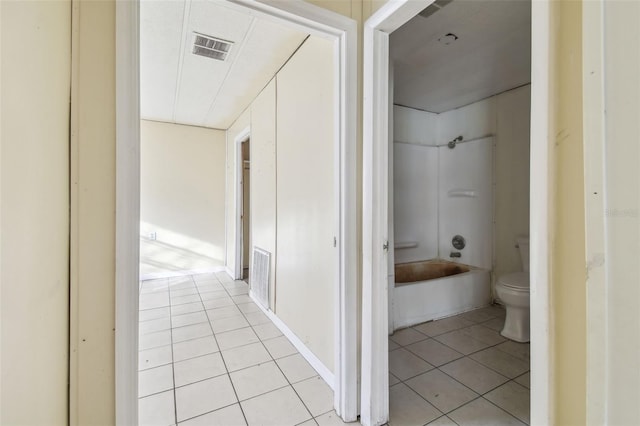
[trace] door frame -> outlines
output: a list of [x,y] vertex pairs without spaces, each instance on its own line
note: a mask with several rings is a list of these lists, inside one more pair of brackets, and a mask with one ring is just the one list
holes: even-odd
[[[350,18],[300,0],[226,0],[228,6],[239,8],[248,13],[290,24],[304,31],[333,41],[335,52],[338,136],[336,157],[339,165],[336,171],[339,184],[339,226],[337,241],[339,262],[337,283],[334,296],[336,301],[335,330],[334,409],[345,421],[355,421],[358,415],[357,300],[358,245],[357,236],[356,205],[357,190],[356,186],[357,68],[357,22]],[[115,384],[116,424],[138,424],[137,370],[138,366],[138,308],[140,189],[140,98],[139,63],[139,0],[116,1],[116,276]]]
[[235,157],[236,161],[235,170],[235,187],[234,185],[236,210],[235,221],[235,254],[233,279],[240,280],[243,278],[243,269],[244,257],[243,253],[244,247],[243,222],[244,206],[243,193],[244,189],[243,172],[242,143],[249,141],[251,132],[250,127],[247,127],[238,134],[234,140]]
[[[364,29],[363,108],[363,266],[361,423],[366,426],[382,425],[389,419],[388,359],[388,311],[389,299],[387,283],[388,259],[387,250],[389,239],[389,113],[389,34],[401,26],[435,1],[433,0],[397,0],[385,4],[366,21]],[[530,223],[531,329],[531,369],[537,373],[532,375],[531,394],[531,424],[550,424],[553,396],[552,379],[549,294],[549,247],[550,178],[549,128],[550,74],[550,2],[532,1],[531,137],[530,182]]]

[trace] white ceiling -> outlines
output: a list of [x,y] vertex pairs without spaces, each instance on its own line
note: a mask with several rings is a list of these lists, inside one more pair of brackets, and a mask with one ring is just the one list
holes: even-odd
[[[305,39],[307,34],[270,21],[255,17],[227,5],[221,0],[143,0],[140,7],[141,117],[145,119],[223,129],[227,129],[263,88]],[[191,54],[195,32],[234,42],[228,57],[225,62]]]
[[[439,113],[463,106],[530,82],[531,32],[531,0],[510,0],[506,1],[484,0],[455,0],[427,18],[418,15],[390,35],[390,54],[394,64],[394,103],[431,112]],[[447,46],[437,40],[451,32],[460,38]]]

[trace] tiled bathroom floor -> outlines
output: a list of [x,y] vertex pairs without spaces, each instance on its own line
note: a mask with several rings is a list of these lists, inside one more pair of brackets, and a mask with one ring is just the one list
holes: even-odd
[[249,298],[247,284],[241,281],[232,281],[223,273],[143,281],[140,292],[139,381],[139,425],[169,426],[178,425],[308,425],[343,424],[333,410],[333,392],[282,334]]
[[390,425],[516,425],[529,424],[530,345],[508,341],[499,334],[504,320],[504,310],[498,305],[396,331],[389,339],[390,401]]

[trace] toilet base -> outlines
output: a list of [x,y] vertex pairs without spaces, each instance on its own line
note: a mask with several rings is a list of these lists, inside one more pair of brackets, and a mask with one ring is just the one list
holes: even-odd
[[523,307],[507,306],[506,307],[506,317],[504,326],[500,334],[508,339],[522,343],[526,343],[530,341],[530,323],[529,306]]

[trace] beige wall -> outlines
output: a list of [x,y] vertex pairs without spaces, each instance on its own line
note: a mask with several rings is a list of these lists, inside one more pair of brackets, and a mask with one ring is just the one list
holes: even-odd
[[67,424],[68,330],[69,168],[69,122],[71,7],[70,1],[44,2],[21,2],[1,1],[0,6],[1,47],[0,52],[0,118],[0,156],[1,160],[0,225],[1,244],[0,270],[1,330],[0,425]]
[[252,244],[271,253],[270,262],[270,306],[275,310],[275,291],[276,261],[277,257],[276,248],[276,82],[274,78],[251,104],[251,150],[252,154],[251,167],[251,197],[252,213],[251,218]]
[[75,1],[73,5],[71,164],[71,318],[70,423],[80,425],[100,425],[115,424],[115,238],[115,1]]
[[315,5],[332,11],[339,14],[352,17],[355,13],[359,13],[353,9],[362,8],[362,0],[306,0],[310,3]]
[[[224,207],[225,131],[142,120],[140,128],[141,161],[140,168],[140,275],[211,269],[224,266]],[[149,233],[156,233],[156,241],[150,240]]]
[[[224,211],[225,185],[225,131],[142,120],[141,125],[141,242],[140,250],[141,275],[210,269],[224,265],[225,224]],[[149,238],[150,233],[156,233],[156,241]]]
[[553,136],[550,155],[553,159],[554,169],[551,181],[553,194],[550,222],[552,232],[551,273],[550,290],[551,294],[552,360],[554,403],[553,420],[557,425],[583,425],[586,420],[586,281],[584,203],[584,171],[582,125],[582,57],[581,2],[560,1],[553,2],[551,12],[555,30],[551,36],[551,45],[555,46],[551,77],[552,85],[551,98],[553,115],[549,134]]
[[375,13],[383,6],[388,2],[394,0],[364,0],[363,2],[364,16],[364,20],[369,19],[367,18]]
[[337,235],[334,149],[335,141],[334,86],[333,45],[327,40],[310,37],[277,75],[277,218],[276,313],[322,362],[328,369],[333,370],[334,358],[334,308],[337,260],[337,250],[332,243]]

